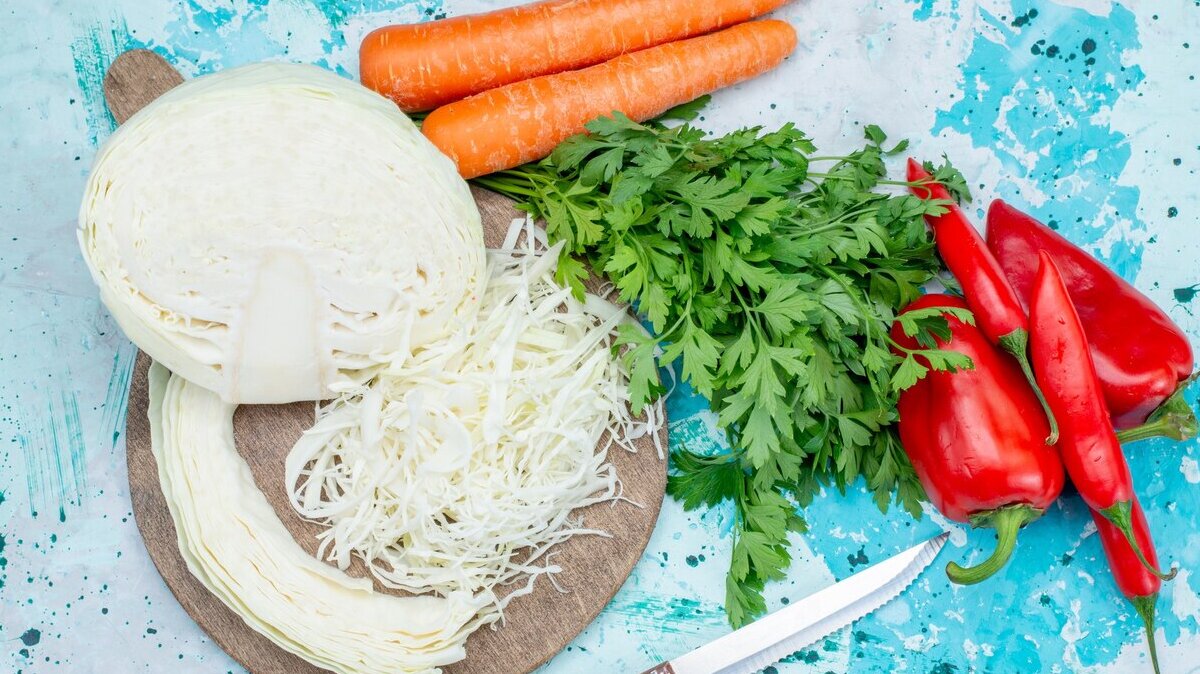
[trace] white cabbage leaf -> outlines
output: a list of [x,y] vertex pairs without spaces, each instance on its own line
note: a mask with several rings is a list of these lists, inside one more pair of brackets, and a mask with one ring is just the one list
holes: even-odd
[[177,532],[179,548],[191,574],[246,624],[285,650],[325,669],[348,674],[428,673],[463,658],[466,637],[488,618],[479,613],[486,600],[465,591],[436,596],[402,597],[373,591],[370,579],[354,578],[308,554],[292,537],[256,485],[249,467],[234,447],[233,406],[156,363],[151,366],[149,410],[153,448],[163,492]]

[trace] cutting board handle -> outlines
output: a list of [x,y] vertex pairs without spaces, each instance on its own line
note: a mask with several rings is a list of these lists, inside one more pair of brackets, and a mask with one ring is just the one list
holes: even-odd
[[145,49],[137,49],[124,52],[115,59],[106,72],[103,83],[104,97],[117,124],[123,124],[130,117],[161,95],[184,81],[179,72],[160,55]]

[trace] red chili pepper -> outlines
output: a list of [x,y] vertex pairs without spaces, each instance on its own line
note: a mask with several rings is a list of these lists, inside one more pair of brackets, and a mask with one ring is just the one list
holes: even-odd
[[951,201],[944,215],[925,217],[932,230],[939,253],[946,266],[962,286],[967,302],[975,315],[979,327],[992,343],[1001,347],[1015,358],[1042,406],[1050,427],[1046,444],[1054,444],[1059,436],[1057,422],[1036,381],[1028,359],[1029,330],[1026,313],[996,260],[989,251],[982,236],[952,199],[948,190],[938,182],[911,157],[907,166],[907,176],[913,194],[921,198]]
[[1061,438],[1057,446],[1067,473],[1086,503],[1121,531],[1146,567],[1163,579],[1170,578],[1148,560],[1133,534],[1132,511],[1135,497],[1131,473],[1113,429],[1082,327],[1056,265],[1048,253],[1042,250],[1030,302],[1031,350],[1035,373],[1060,424]]
[[[1001,569],[1011,556],[1019,528],[1040,516],[1055,499],[1064,485],[1064,471],[1056,451],[1044,442],[1048,427],[1039,403],[1017,365],[986,338],[981,330],[947,315],[950,331],[949,341],[938,340],[938,347],[968,355],[974,368],[957,372],[933,371],[901,394],[898,401],[900,439],[932,504],[952,520],[995,529],[999,542],[988,560],[968,569],[951,562],[946,569],[951,581],[962,584],[978,583]],[[907,307],[904,312],[931,307],[967,307],[961,299],[945,295],[925,295]],[[923,348],[896,323],[890,332],[898,352]],[[929,363],[917,354],[918,362]]]
[[[1092,514],[1115,581],[1120,591],[1132,604],[1143,621],[1152,665],[1156,674],[1159,670],[1154,633],[1156,604],[1162,581],[1145,568],[1120,530],[1093,509]],[[1145,516],[1140,505],[1135,499],[1132,509],[1132,524],[1135,537],[1148,560],[1157,567],[1158,561]]]
[[1194,368],[1193,352],[1187,337],[1157,305],[1096,259],[1042,223],[999,199],[992,203],[987,214],[987,243],[1019,299],[1027,303],[1034,283],[1040,249],[1046,251],[1059,267],[1088,339],[1091,353],[1115,427],[1126,430],[1143,423],[1152,412],[1166,401],[1149,427],[1120,435],[1125,442],[1160,434],[1183,440],[1197,433],[1196,417],[1181,395],[1175,396]]

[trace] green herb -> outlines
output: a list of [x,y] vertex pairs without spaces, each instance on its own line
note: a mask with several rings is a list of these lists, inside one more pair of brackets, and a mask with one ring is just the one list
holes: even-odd
[[[882,510],[894,499],[916,517],[923,491],[892,427],[898,393],[926,375],[930,367],[950,370],[971,366],[961,355],[938,350],[932,338],[949,334],[945,317],[935,311],[912,312],[899,320],[902,331],[916,338],[921,350],[904,350],[888,336],[897,311],[919,296],[921,285],[939,273],[940,265],[922,216],[943,213],[947,202],[926,201],[883,186],[908,186],[885,178],[884,155],[904,150],[906,142],[884,151],[885,135],[877,126],[866,127],[867,145],[844,157],[818,157],[810,140],[790,123],[773,132],[751,127],[713,138],[692,125],[638,124],[619,114],[589,123],[588,132],[565,141],[546,160],[476,180],[481,185],[518,199],[524,209],[544,221],[551,241],[565,241],[567,252],[557,274],[582,294],[587,264],[608,276],[624,301],[634,303],[652,325],[654,337],[630,327],[619,334],[622,357],[631,369],[631,398],[638,410],[664,392],[656,367],[679,365],[684,381],[710,401],[732,449],[715,457],[675,451],[669,493],[691,509],[732,500],[738,513],[725,605],[735,627],[764,611],[762,590],[766,581],[782,577],[790,562],[788,535],[806,528],[797,511],[825,487],[845,488],[862,477]],[[957,192],[966,192],[962,177],[948,163],[930,172]],[[674,118],[695,116],[699,104],[672,110]],[[950,311],[968,321],[969,312]]]

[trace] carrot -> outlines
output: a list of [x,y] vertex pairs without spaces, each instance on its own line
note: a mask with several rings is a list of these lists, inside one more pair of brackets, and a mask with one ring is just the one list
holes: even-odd
[[775,67],[796,47],[797,37],[790,25],[779,20],[763,20],[738,25],[713,34],[657,46],[581,70],[549,75],[504,86],[436,109],[423,121],[422,130],[434,145],[456,162],[461,175],[468,179],[545,157],[565,138],[584,131],[586,122],[618,111],[640,122],[709,92],[754,77]]
[[489,89],[538,76],[594,65],[625,53],[705,33],[755,18],[784,4],[788,0],[549,0],[522,6],[419,24],[386,26],[367,34],[360,48],[360,78],[363,84],[394,100],[405,112],[430,109]]

